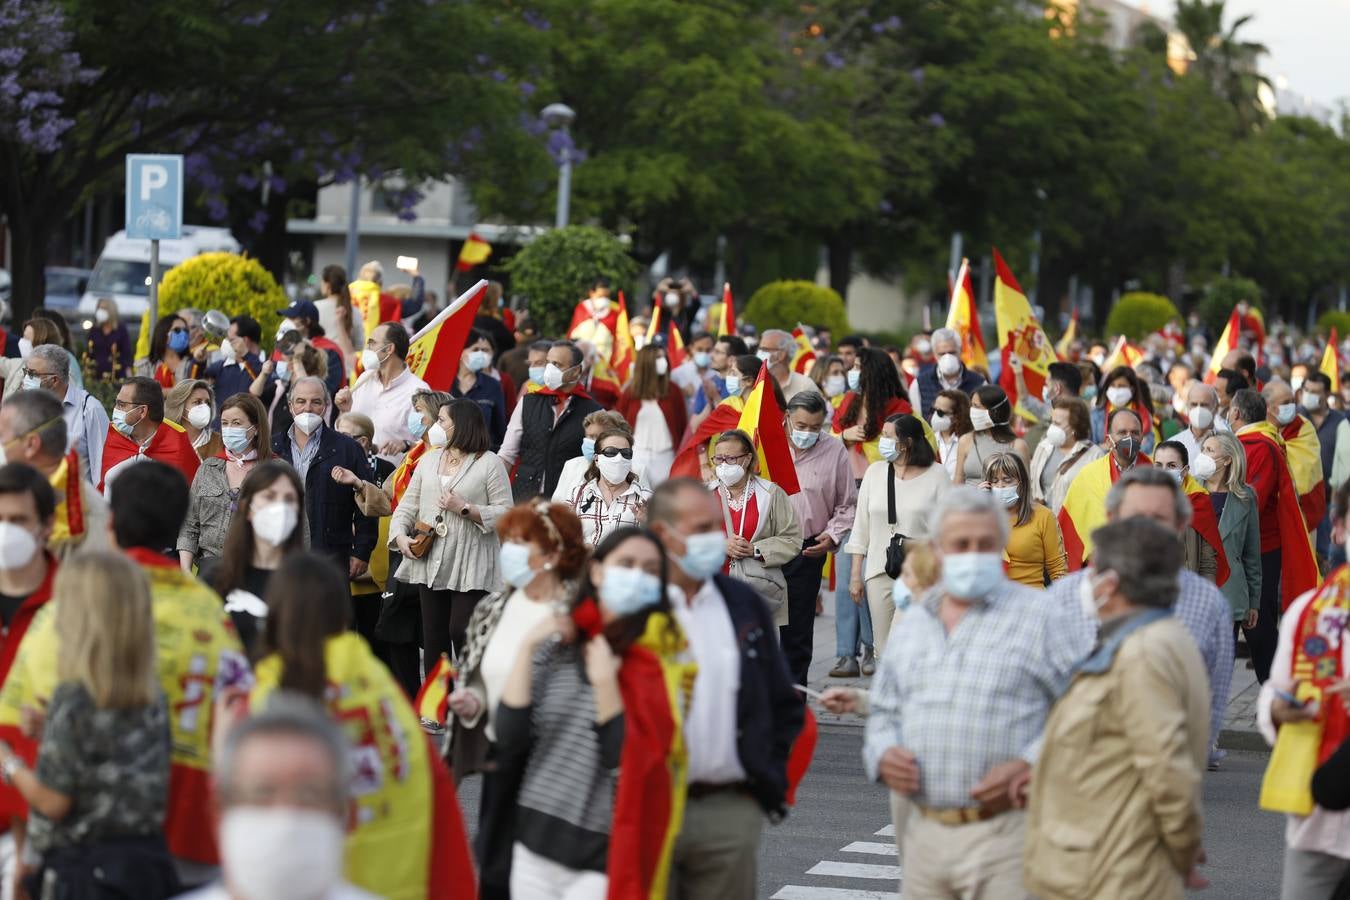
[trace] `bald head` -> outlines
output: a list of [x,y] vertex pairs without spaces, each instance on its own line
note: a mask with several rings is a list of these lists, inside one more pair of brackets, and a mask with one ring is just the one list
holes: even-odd
[[1294,394],[1290,385],[1281,380],[1274,380],[1262,388],[1262,396],[1266,399],[1268,421],[1277,426],[1289,425],[1294,419],[1297,414]]

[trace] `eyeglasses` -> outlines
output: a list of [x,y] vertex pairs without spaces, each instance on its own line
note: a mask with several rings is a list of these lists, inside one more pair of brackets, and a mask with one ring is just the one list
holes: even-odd
[[634,451],[630,448],[607,447],[602,450],[598,451],[599,455],[609,458],[615,458],[621,456],[625,459],[632,459]]
[[735,456],[728,456],[718,455],[713,457],[713,462],[718,465],[733,464],[745,458],[750,454],[742,454]]
[[32,377],[40,380],[55,377],[60,373],[49,373],[32,370],[31,368],[25,367],[22,373],[24,377]]

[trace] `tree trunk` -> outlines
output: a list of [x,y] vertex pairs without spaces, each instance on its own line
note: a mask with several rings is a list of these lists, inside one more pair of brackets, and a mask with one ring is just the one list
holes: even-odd
[[830,287],[847,302],[847,291],[852,278],[852,261],[854,253],[853,243],[842,234],[836,233],[831,235],[826,244],[828,258],[829,280]]
[[11,218],[12,276],[12,327],[18,327],[31,316],[31,312],[42,305],[45,299],[45,269],[48,248],[55,226],[46,220],[22,222]]

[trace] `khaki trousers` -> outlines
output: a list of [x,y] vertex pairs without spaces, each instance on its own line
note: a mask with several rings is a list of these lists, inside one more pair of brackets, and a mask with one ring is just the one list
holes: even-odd
[[673,900],[707,900],[711,898],[754,898],[757,891],[757,854],[764,816],[759,804],[747,793],[726,791],[688,799],[681,831],[674,848],[669,896]]
[[950,826],[928,819],[915,809],[909,817],[904,841],[902,900],[1025,900],[1028,896],[1023,884],[1023,857],[1026,813],[1020,810],[1007,812],[986,821]]

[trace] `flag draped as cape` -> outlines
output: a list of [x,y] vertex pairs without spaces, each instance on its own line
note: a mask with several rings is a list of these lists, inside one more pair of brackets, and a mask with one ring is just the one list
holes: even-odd
[[[1067,565],[1070,571],[1080,570],[1092,554],[1092,531],[1106,523],[1106,496],[1111,487],[1120,477],[1121,470],[1112,452],[1085,465],[1071,483],[1058,517],[1065,548]],[[1140,453],[1136,459],[1136,465],[1151,465],[1149,457]]]
[[139,458],[150,459],[167,464],[180,470],[190,485],[200,464],[200,458],[182,426],[166,419],[159,426],[148,445],[143,449],[136,441],[124,436],[110,425],[105,442],[98,489],[101,494],[105,492],[110,470],[121,464],[128,463]]
[[1286,609],[1302,593],[1315,587],[1320,583],[1320,576],[1308,531],[1281,439],[1274,426],[1263,420],[1243,428],[1236,436],[1245,448],[1265,443],[1274,449],[1273,456],[1278,462],[1274,476],[1277,480],[1277,516],[1280,530],[1281,548],[1281,610]]
[[1305,416],[1299,415],[1280,431],[1284,441],[1290,470],[1308,531],[1315,530],[1325,516],[1327,509],[1327,498],[1321,461],[1321,446],[1315,427]]

